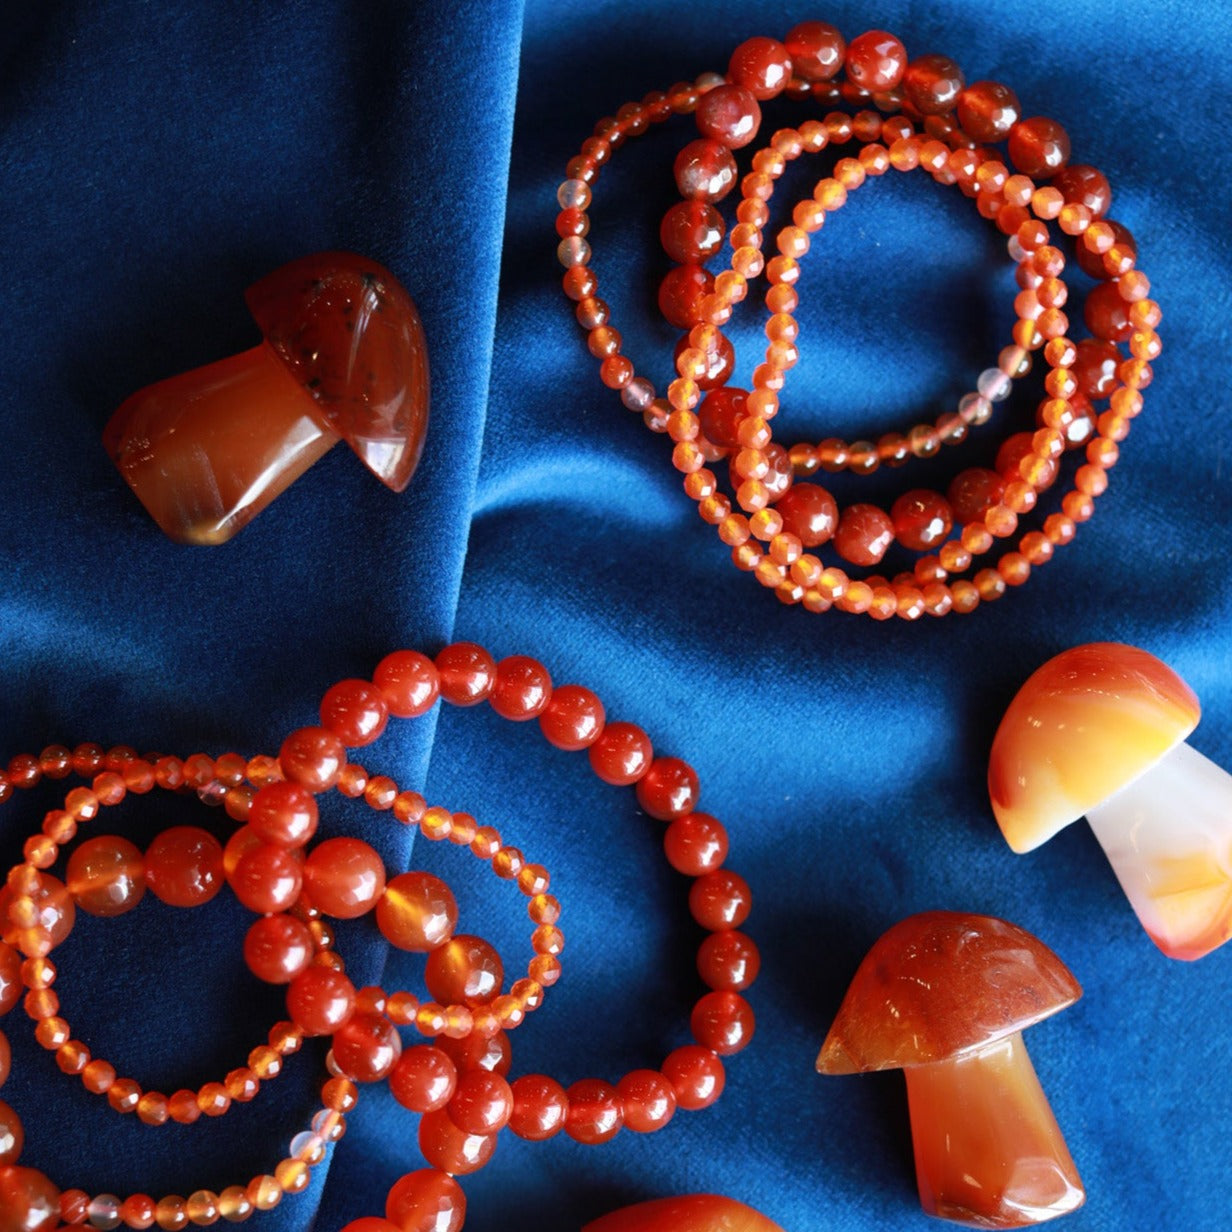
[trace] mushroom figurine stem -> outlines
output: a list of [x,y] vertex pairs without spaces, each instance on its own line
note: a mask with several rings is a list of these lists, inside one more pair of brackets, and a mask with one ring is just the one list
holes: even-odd
[[107,426],[103,441],[119,470],[165,533],[175,541],[204,545],[225,542],[343,438],[321,420],[311,399],[264,341],[249,350],[145,387],[122,404]]
[[1141,777],[1097,806],[1089,808],[1086,815],[1143,927],[1157,946],[1170,957],[1197,960],[1232,937],[1232,776],[1184,742],[1174,748]]
[[905,1068],[919,1196],[925,1213],[969,1226],[1009,1228],[1029,1226],[1067,1213],[1082,1205],[1085,1191],[1019,1031],[979,1049],[928,1064]]

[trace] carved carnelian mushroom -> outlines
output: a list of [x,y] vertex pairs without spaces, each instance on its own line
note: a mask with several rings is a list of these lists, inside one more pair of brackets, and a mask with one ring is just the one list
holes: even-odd
[[1183,742],[1201,717],[1199,701],[1183,680],[1160,660],[1136,647],[1111,643],[1076,646],[1047,662],[1026,681],[1006,712],[991,746],[988,781],[992,807],[1009,845],[1017,852],[1031,851],[1085,813],[1146,932],[1166,955],[1195,960],[1227,941],[1232,932],[1232,776]]
[[733,1199],[715,1195],[686,1195],[649,1201],[616,1211],[586,1225],[581,1232],[783,1232],[781,1227],[751,1208]]
[[1022,1041],[1021,1031],[1073,1003],[1082,993],[1070,972],[1046,946],[1016,925],[982,915],[935,911],[908,917],[883,934],[859,967],[817,1059],[817,1070],[829,1075],[902,1068],[906,1078],[919,1193],[926,1213],[973,1227],[999,1228],[1029,1227],[1080,1207],[1086,1194]]
[[429,382],[425,340],[419,314],[408,294],[382,265],[350,253],[332,252],[300,258],[251,285],[244,298],[265,338],[248,351],[151,385],[125,400],[104,429],[104,445],[123,476],[162,529],[176,541],[214,545],[230,538],[336,443],[344,439],[378,478],[396,492],[405,489],[419,460],[428,420]]

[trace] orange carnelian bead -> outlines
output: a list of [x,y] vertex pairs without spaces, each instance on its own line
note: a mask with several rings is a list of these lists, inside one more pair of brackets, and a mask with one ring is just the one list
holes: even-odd
[[754,982],[760,969],[760,955],[755,943],[743,933],[734,930],[711,933],[698,949],[697,966],[703,981],[711,988],[717,990],[742,991]]
[[624,1114],[621,1098],[615,1086],[601,1079],[583,1079],[567,1087],[568,1107],[564,1131],[576,1141],[589,1145],[601,1144],[616,1136],[623,1126]]
[[89,914],[102,917],[116,916],[130,910],[139,903],[145,892],[144,862],[140,850],[125,838],[105,835],[86,840],[69,857],[66,874],[67,887],[78,907]]
[[725,197],[735,184],[737,171],[734,157],[727,147],[716,141],[700,138],[686,145],[676,156],[673,172],[680,195],[687,199],[713,203]]
[[739,149],[750,143],[756,137],[761,121],[761,109],[753,93],[739,85],[723,83],[706,92],[699,101],[694,116],[701,138],[717,142],[728,149]]
[[135,1194],[126,1198],[120,1207],[120,1215],[125,1227],[136,1229],[147,1229],[154,1225],[156,1217],[156,1203],[149,1195]]
[[373,674],[373,682],[380,692],[390,712],[396,716],[405,718],[416,717],[427,712],[436,701],[440,690],[439,672],[432,660],[417,651],[403,650],[391,653],[381,660]]
[[[203,1114],[210,1117],[218,1117],[223,1115],[229,1110],[232,1100],[230,1095],[223,1084],[215,1082],[209,1082],[202,1085],[197,1094],[197,1105]],[[109,1093],[109,1098],[119,1084],[118,1081]]]
[[847,45],[845,60],[848,78],[854,85],[871,92],[891,91],[902,81],[907,63],[906,49],[899,40],[887,32],[874,30],[859,35]]
[[746,881],[737,874],[726,868],[698,876],[690,889],[689,902],[691,913],[700,925],[710,931],[738,928],[746,920],[751,908],[751,892]]
[[729,840],[725,827],[716,819],[705,813],[696,812],[675,819],[664,833],[665,854],[672,867],[686,875],[696,877],[715,871],[721,866],[728,853]]
[[365,746],[378,738],[384,730],[388,720],[388,707],[378,687],[370,682],[356,679],[348,679],[335,684],[324,694],[320,707],[321,724],[340,738],[347,747]]
[[0,1031],[0,1087],[2,1087],[9,1076],[11,1069],[11,1049],[7,1037]]
[[478,1170],[488,1162],[496,1147],[497,1135],[472,1135],[459,1130],[443,1108],[421,1116],[418,1138],[421,1151],[429,1164],[453,1175],[465,1175]]
[[501,1075],[489,1070],[473,1069],[459,1075],[454,1093],[447,1106],[448,1115],[455,1125],[466,1133],[483,1135],[498,1133],[508,1122],[513,1108],[513,1095],[509,1084]]
[[401,1055],[402,1048],[401,1039],[394,1025],[383,1014],[357,1011],[334,1033],[332,1043],[334,1062],[344,1075],[356,1082],[368,1083],[380,1081],[388,1075]]
[[894,539],[893,525],[888,515],[878,507],[870,504],[858,503],[849,506],[842,513],[834,538],[835,549],[843,559],[853,564],[869,566],[878,564]]
[[[6,1014],[17,1004],[24,992],[21,970],[23,960],[21,954],[7,943],[0,942],[0,1016]],[[0,902],[3,901],[4,890],[0,890]]]
[[493,1000],[500,992],[504,974],[503,965],[496,950],[481,937],[461,933],[430,953],[425,966],[425,981],[431,995],[443,1004],[462,1003],[472,1006],[485,1004]]
[[601,702],[591,690],[575,685],[564,685],[555,690],[548,705],[539,717],[540,726],[546,739],[555,747],[570,751],[575,751],[591,746],[602,734],[606,715]]
[[672,1084],[660,1071],[641,1069],[626,1074],[617,1085],[617,1093],[623,1110],[625,1127],[634,1132],[647,1133],[660,1129],[671,1120],[676,1110],[677,1102]]
[[393,1226],[401,1232],[461,1232],[465,1221],[466,1201],[462,1188],[450,1175],[440,1169],[430,1168],[416,1171],[403,1176],[391,1187],[386,1200],[385,1214]]
[[538,716],[546,706],[551,696],[552,683],[550,675],[541,663],[527,656],[510,656],[497,665],[495,682],[489,699],[493,709],[503,717],[516,721],[524,721]]
[[256,977],[270,984],[287,984],[307,968],[315,951],[312,936],[307,925],[291,916],[279,914],[255,921],[246,934],[243,949],[245,962]]
[[1084,306],[1084,318],[1088,327],[1096,337],[1111,342],[1123,342],[1128,340],[1133,332],[1133,327],[1129,319],[1127,302],[1121,297],[1118,281],[1102,282],[1090,292]]
[[262,843],[252,848],[241,857],[232,876],[229,880],[237,899],[250,910],[259,914],[268,914],[287,910],[298,898],[302,887],[303,876],[300,863],[295,854],[283,847]]
[[289,848],[303,847],[315,833],[318,822],[318,809],[314,795],[299,784],[288,782],[274,782],[263,787],[253,796],[246,823],[261,841]]
[[726,228],[722,217],[714,207],[703,201],[686,200],[677,203],[666,212],[660,226],[660,237],[663,248],[671,259],[682,264],[704,262],[717,253],[722,243]]
[[904,96],[920,115],[942,115],[952,111],[965,84],[964,76],[956,62],[947,56],[933,53],[918,57],[908,64],[903,77],[902,85]]
[[363,1216],[344,1225],[340,1232],[404,1232],[401,1228],[388,1220],[377,1216]]
[[740,44],[733,52],[728,65],[728,80],[750,92],[758,100],[769,99],[781,94],[792,74],[792,58],[783,43],[767,37],[754,37]]
[[775,506],[782,518],[787,532],[796,536],[806,549],[822,545],[833,537],[838,523],[838,511],[834,499],[824,487],[810,483],[796,483],[780,497]]
[[330,968],[312,966],[293,979],[288,986],[287,1001],[288,1012],[297,1027],[308,1035],[332,1035],[353,1012],[355,997],[354,985],[343,974]]
[[755,1024],[753,1012],[747,1001],[737,993],[728,991],[713,991],[702,996],[695,1006],[691,1016],[691,1029],[699,1044],[721,1056],[731,1055],[746,1047],[753,1036]]
[[618,786],[626,786],[636,782],[646,774],[652,763],[653,747],[649,737],[642,728],[627,722],[607,723],[600,737],[589,747],[588,756],[592,769],[602,781]]
[[330,790],[337,782],[346,760],[344,743],[331,731],[320,726],[301,728],[291,733],[284,741],[279,752],[279,762],[286,779],[301,785],[314,794]]
[[340,837],[327,840],[315,847],[304,862],[303,882],[311,903],[323,913],[341,919],[357,918],[372,909],[384,891],[386,883],[384,865],[378,853],[369,844],[357,839]]
[[1,1226],[14,1232],[42,1232],[56,1227],[60,1217],[60,1190],[43,1174],[33,1169],[12,1165],[0,1166],[0,1210],[6,1222]]
[[1070,143],[1067,133],[1057,122],[1045,117],[1033,117],[1015,123],[1009,133],[1008,144],[1010,158],[1017,170],[1030,177],[1053,176],[1065,166],[1070,156]]
[[569,1104],[568,1097],[562,1085],[552,1078],[542,1075],[529,1074],[518,1078],[512,1085],[513,1107],[508,1126],[516,1136],[532,1141],[542,1141],[554,1136],[564,1128]]
[[714,277],[700,265],[693,263],[686,263],[673,268],[663,279],[658,290],[658,305],[661,313],[670,324],[681,329],[688,329],[701,322],[700,303],[703,297],[714,291]]
[[453,1059],[440,1047],[428,1045],[418,1045],[406,1048],[396,1062],[389,1076],[390,1089],[396,1101],[413,1112],[425,1113],[443,1109],[452,1097],[457,1083],[458,1069]]
[[413,952],[428,952],[447,942],[453,934],[457,919],[457,905],[452,892],[446,883],[426,872],[414,870],[399,875],[390,880],[376,906],[377,924],[385,938],[398,948]]
[[906,548],[917,551],[926,551],[937,546],[947,538],[953,525],[953,514],[948,502],[937,493],[924,489],[916,489],[905,493],[895,501],[890,511],[895,537]]
[[168,1109],[171,1120],[181,1124],[193,1124],[201,1117],[201,1111],[198,1105],[196,1093],[188,1090],[181,1090],[174,1093],[168,1100]]
[[[52,874],[33,870],[32,890],[28,895],[15,893],[9,884],[0,889],[0,933],[7,944],[20,949],[21,933],[34,928],[45,930],[50,940],[50,948],[54,948],[63,942],[74,926],[76,914],[75,903],[66,886]],[[33,901],[33,910],[28,923],[19,926],[12,920],[12,909],[16,900],[25,897]]]
[[159,1200],[156,1206],[156,1213],[155,1217],[159,1228],[166,1232],[176,1232],[188,1226],[188,1219],[185,1199],[177,1195],[168,1195]]
[[636,793],[639,804],[646,813],[659,820],[668,821],[691,812],[696,805],[700,790],[697,774],[686,762],[674,757],[659,757],[654,760],[648,770],[637,782]]
[[956,106],[958,120],[965,134],[980,144],[990,144],[1004,139],[1021,117],[1020,105],[1015,94],[1005,84],[989,81],[980,81],[971,84],[959,93]]
[[21,1153],[24,1143],[24,1130],[18,1114],[4,1101],[0,1100],[0,1165],[7,1165],[15,1163]]

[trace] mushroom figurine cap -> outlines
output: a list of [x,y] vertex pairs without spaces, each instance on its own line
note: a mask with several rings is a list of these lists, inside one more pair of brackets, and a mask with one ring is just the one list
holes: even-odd
[[746,1205],[731,1198],[708,1194],[695,1194],[653,1200],[612,1212],[586,1225],[581,1232],[783,1232],[780,1226]]
[[834,1075],[926,1065],[983,1047],[1057,1013],[1081,997],[1080,987],[1068,969],[1046,945],[1014,924],[992,917],[960,912],[934,911],[913,915],[895,925],[878,940],[858,968],[817,1059],[816,1069]]
[[1028,852],[1142,775],[1189,735],[1200,718],[1200,705],[1194,693],[1173,670],[1143,649],[1115,643],[1092,643],[1069,649],[1045,663],[1023,685],[1005,713],[993,740],[987,781],[993,810],[1009,845],[1017,852]]
[[343,438],[372,472],[394,491],[404,491],[419,461],[426,432],[429,400],[429,373],[423,329],[416,305],[390,272],[377,262],[349,252],[326,252],[303,257],[277,269],[248,288],[244,300],[269,344],[315,401],[322,423]]

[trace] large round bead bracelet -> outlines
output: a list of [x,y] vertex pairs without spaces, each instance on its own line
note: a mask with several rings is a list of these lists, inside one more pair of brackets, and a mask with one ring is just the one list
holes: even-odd
[[[176,1228],[244,1219],[307,1187],[312,1167],[341,1136],[362,1084],[387,1080],[397,1101],[420,1117],[418,1142],[428,1166],[403,1177],[390,1192],[385,1227],[406,1228],[431,1210],[458,1232],[466,1202],[453,1177],[475,1171],[490,1159],[502,1127],[530,1141],[565,1134],[583,1143],[607,1142],[623,1128],[646,1133],[665,1126],[678,1108],[699,1109],[715,1101],[725,1084],[723,1058],[744,1048],[753,1033],[753,1014],[742,994],[759,971],[757,946],[740,930],[751,906],[748,885],[724,867],[729,839],[720,821],[695,809],[700,785],[688,763],[656,755],[647,733],[633,724],[607,721],[600,699],[580,685],[554,686],[544,665],[520,655],[497,662],[479,646],[459,642],[432,658],[402,650],[381,661],[371,681],[345,680],[324,694],[319,724],[288,735],[277,757],[140,757],[131,749],[85,745],[14,757],[0,776],[0,802],[41,781],[75,773],[89,780],[48,813],[0,890],[0,1016],[23,999],[41,1045],[111,1107],[153,1126],[224,1115],[233,1101],[250,1102],[308,1036],[330,1037],[321,1109],[274,1171],[217,1191],[201,1188],[187,1198],[60,1191],[43,1173],[17,1165],[24,1138],[17,1113],[0,1103],[0,1193],[31,1229],[51,1228],[58,1220],[97,1227]],[[691,877],[690,912],[707,933],[696,963],[706,989],[690,1016],[694,1042],[675,1048],[658,1069],[636,1070],[614,1083],[592,1077],[565,1085],[543,1074],[507,1079],[511,1056],[508,1032],[540,1005],[561,971],[560,903],[549,891],[550,873],[470,815],[441,808],[348,760],[347,750],[373,742],[391,715],[413,717],[430,711],[439,696],[462,707],[486,701],[507,719],[536,720],[550,744],[586,752],[597,777],[616,786],[635,786],[642,810],[666,823],[664,850],[673,868]],[[224,1079],[167,1096],[124,1077],[77,1039],[62,1013],[51,954],[72,931],[76,909],[107,918],[136,908],[147,888],[170,906],[191,907],[209,902],[226,884],[257,917],[244,938],[244,959],[257,978],[286,987],[288,1016]],[[419,869],[388,876],[376,849],[355,837],[317,838],[317,794],[334,789],[419,830],[426,839],[464,846],[524,894],[534,929],[528,974],[502,994],[503,965],[483,938],[456,934],[458,907],[446,883]],[[50,872],[65,847],[105,809],[153,789],[194,790],[239,825],[224,845],[205,829],[179,825],[157,836],[144,853],[119,835],[95,835],[72,850],[63,883]],[[370,914],[392,946],[428,954],[424,977],[430,999],[350,983],[329,921]],[[404,1049],[399,1027],[414,1027],[426,1041]],[[0,1081],[7,1076],[9,1048],[0,1034]],[[385,1221],[359,1220],[371,1232]]]
[[[558,257],[566,269],[563,284],[606,385],[674,444],[672,460],[703,519],[714,526],[737,564],[788,604],[906,618],[969,611],[1021,584],[1089,519],[1153,374],[1161,312],[1140,269],[1133,236],[1105,216],[1112,196],[1106,177],[1092,167],[1069,164],[1069,139],[1055,120],[1023,117],[1014,92],[996,82],[967,83],[951,59],[931,54],[909,62],[901,42],[879,30],[847,42],[825,22],[805,22],[784,39],[751,38],[734,51],[726,76],[710,73],[622,107],[599,123],[573,159],[558,190]],[[799,360],[796,283],[812,237],[855,188],[888,171],[918,168],[959,189],[1007,236],[1018,287],[1012,340],[952,412],[874,441],[775,444],[771,427],[789,371]],[[668,209],[659,232],[664,251],[677,263],[660,285],[659,306],[669,323],[688,332],[675,349],[676,375],[661,398],[627,357],[592,268],[588,213],[599,172],[626,140],[675,115],[691,113],[701,135],[682,149],[673,168],[682,201]],[[1048,366],[1034,431],[1015,433],[1002,442],[994,468],[968,467],[942,492],[912,488],[887,510],[863,501],[840,511],[829,491],[810,480],[821,471],[863,474],[935,456],[943,445],[961,443],[1030,370],[1038,350]],[[765,258],[762,239],[776,182],[793,159],[855,140],[859,155],[840,159],[775,236],[776,256]],[[735,370],[734,347],[721,330],[757,276],[767,279],[766,352],[745,391],[727,385]],[[775,132],[740,179],[732,151],[753,142],[761,122],[760,102],[783,94],[827,107],[850,106]],[[1011,537],[1058,476],[1064,451],[1085,450],[1059,506],[990,565],[959,578],[999,541]],[[1071,341],[1064,253],[1050,241],[1050,223],[1074,241],[1077,263],[1097,283],[1084,300],[1084,317],[1092,338]],[[828,541],[847,565],[876,566],[892,545],[923,554],[906,573],[857,579],[812,552]],[[740,183],[741,197],[730,234],[731,266],[712,276],[703,264],[719,252],[728,227],[715,205]],[[730,496],[709,466],[725,457],[730,474]],[[1008,143],[1004,157],[991,143]]]

